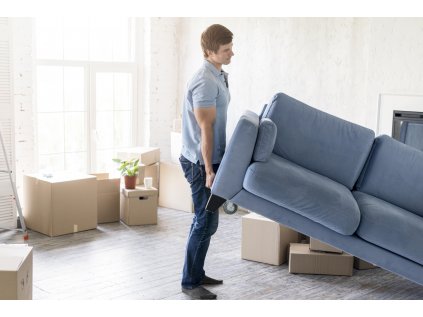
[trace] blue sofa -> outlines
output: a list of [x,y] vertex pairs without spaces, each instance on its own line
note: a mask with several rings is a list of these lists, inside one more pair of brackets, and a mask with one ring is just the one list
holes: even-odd
[[384,135],[375,138],[373,131],[316,109],[281,93],[274,96],[271,102],[265,106],[260,116],[250,111],[245,112],[240,119],[229,143],[212,187],[212,194],[207,206],[208,210],[216,210],[226,199],[230,201],[298,231],[341,249],[348,253],[423,285],[423,152]]

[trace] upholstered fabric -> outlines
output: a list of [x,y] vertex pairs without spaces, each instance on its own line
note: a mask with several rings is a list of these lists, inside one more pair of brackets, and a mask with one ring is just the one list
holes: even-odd
[[[244,177],[247,169],[251,162],[259,128],[259,119],[258,115],[250,111],[246,111],[241,117],[237,124],[230,141],[226,149],[225,155],[221,163],[212,187],[212,193],[219,196],[229,199],[241,190]],[[220,177],[219,174],[226,174],[231,176],[229,177]]]
[[423,216],[423,152],[402,143],[388,136],[385,135],[376,137],[374,147],[361,177],[356,186],[359,191],[369,194],[405,209],[418,215]]
[[[276,126],[276,138],[272,154],[266,156],[273,142],[264,134],[259,138],[259,116],[248,112],[242,117],[233,134],[214,182],[212,193],[300,232],[330,244],[362,259],[423,285],[423,153],[386,136],[375,138],[373,131],[338,118],[308,106],[284,94],[278,94],[263,108],[261,120],[270,119]],[[360,189],[353,195],[352,188]]]
[[254,151],[253,158],[254,161],[265,162],[268,160],[273,150],[276,138],[277,132],[277,127],[269,118],[265,118],[260,121],[258,135]]
[[244,188],[251,193],[297,213],[325,226],[339,233],[347,235],[353,234],[358,226],[360,219],[360,212],[356,203],[351,193],[345,186],[325,177],[303,168],[285,159],[272,154],[268,162],[264,163],[258,162],[253,164],[248,168],[243,185]]
[[374,131],[341,119],[327,113],[320,111],[284,94],[277,94],[264,110],[263,117],[269,118],[276,124],[278,131],[274,149],[274,153],[300,165],[305,168],[330,178],[352,189],[370,152],[374,137]]
[[304,234],[315,238],[321,241],[337,247],[342,250],[359,258],[374,264],[382,268],[403,276],[417,283],[423,285],[423,266],[402,256],[364,240],[356,235],[342,235],[326,227],[287,209],[270,202],[267,200],[243,190],[242,190],[231,200],[232,202],[284,225]]
[[356,199],[361,211],[361,221],[356,234],[367,241],[417,262],[423,265],[423,218],[387,202],[358,191],[352,193]]

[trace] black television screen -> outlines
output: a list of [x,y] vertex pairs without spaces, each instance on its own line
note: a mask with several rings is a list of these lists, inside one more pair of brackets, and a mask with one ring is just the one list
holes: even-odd
[[393,114],[392,137],[398,140],[403,143],[407,144],[416,148],[423,151],[423,112],[419,112],[403,111],[394,110]]

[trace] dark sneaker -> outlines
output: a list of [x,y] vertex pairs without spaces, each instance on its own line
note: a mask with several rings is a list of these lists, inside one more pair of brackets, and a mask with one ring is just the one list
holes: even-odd
[[209,300],[213,300],[217,298],[217,295],[209,291],[203,287],[201,286],[199,286],[192,289],[189,289],[182,287],[182,292],[186,294],[192,298],[190,299]]
[[215,285],[222,284],[223,282],[223,280],[214,279],[210,277],[206,276],[202,279],[201,285]]

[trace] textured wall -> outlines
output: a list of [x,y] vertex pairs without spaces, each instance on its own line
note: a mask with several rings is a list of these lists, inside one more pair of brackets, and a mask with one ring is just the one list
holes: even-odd
[[177,104],[178,66],[179,42],[180,30],[179,32],[180,19],[176,18],[151,18],[146,21],[145,30],[144,65],[151,68],[144,73],[139,74],[144,84],[144,88],[141,92],[143,105],[143,119],[142,123],[145,127],[144,131],[144,145],[157,146],[161,148],[161,156],[164,161],[170,158],[170,134],[173,121],[177,116]]
[[[240,115],[247,109],[259,112],[264,104],[277,92],[284,92],[320,109],[375,130],[377,125],[377,101],[380,93],[408,94],[423,94],[423,18],[194,18],[149,18],[141,31],[146,42],[141,47],[139,75],[140,84],[138,97],[141,104],[139,135],[140,145],[160,146],[163,160],[170,159],[170,133],[173,119],[179,116],[187,82],[203,61],[200,43],[201,32],[210,24],[222,23],[234,32],[234,56],[232,64],[224,68],[230,73],[230,83],[232,99],[229,110],[228,135],[229,138]],[[28,172],[34,168],[34,137],[33,133],[32,92],[31,19],[14,18],[14,100],[15,104],[17,173]]]
[[247,109],[259,112],[264,104],[277,92],[284,92],[322,110],[376,130],[377,118],[377,103],[379,94],[389,92],[401,94],[423,93],[423,18],[216,18],[188,18],[182,20],[179,57],[181,78],[178,95],[178,113],[182,100],[184,85],[195,70],[201,63],[202,58],[199,43],[200,34],[209,24],[222,23],[234,32],[234,55],[232,64],[226,68],[230,74],[230,82],[232,99],[229,112],[228,135],[231,134],[240,115]]

